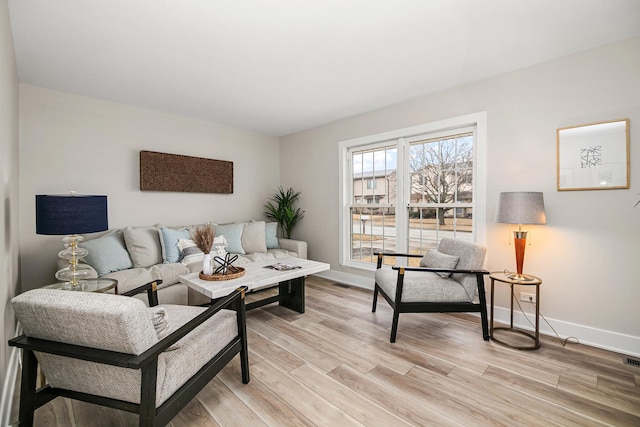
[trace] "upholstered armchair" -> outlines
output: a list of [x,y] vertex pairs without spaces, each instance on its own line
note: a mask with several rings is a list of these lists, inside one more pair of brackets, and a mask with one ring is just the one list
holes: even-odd
[[[393,315],[390,342],[395,343],[400,313],[437,312],[480,312],[483,338],[489,340],[486,300],[484,285],[484,275],[490,273],[483,268],[486,251],[485,247],[473,243],[447,238],[442,238],[437,249],[430,250],[424,255],[383,252],[377,254],[377,269],[375,275],[375,282],[372,311],[376,311],[378,294],[380,293],[393,309]],[[405,267],[401,266],[383,267],[384,256],[392,256],[396,258],[421,258],[420,267]],[[474,301],[477,292],[478,302]]]
[[[141,300],[121,295],[42,289],[28,291],[14,298],[12,303],[25,335],[9,340],[9,345],[23,349],[23,356],[19,414],[21,426],[33,426],[34,411],[59,395],[139,414],[139,426],[166,425],[236,354],[240,354],[242,382],[249,383],[249,375],[244,298],[245,289],[241,288],[207,308],[175,305],[157,306],[156,281],[127,293],[147,292],[150,298],[150,308]],[[39,363],[48,384],[36,390],[36,378]]]

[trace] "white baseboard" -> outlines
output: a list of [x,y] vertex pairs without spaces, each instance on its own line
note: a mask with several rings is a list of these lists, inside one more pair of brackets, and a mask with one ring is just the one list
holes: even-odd
[[362,288],[372,290],[373,292],[374,286],[374,279],[342,272],[331,270],[327,270],[320,273],[314,274],[314,275],[322,278],[340,283]]
[[[11,347],[11,350],[1,397],[0,402],[0,426],[9,426],[14,394],[20,363],[20,350],[15,347]],[[21,335],[21,326],[17,324],[15,336]]]
[[[583,344],[616,352],[629,356],[640,357],[640,337],[633,336],[550,318],[546,318],[563,340],[567,337],[575,337]],[[357,275],[331,270],[329,270],[315,275],[326,279],[357,287],[373,290],[374,282],[373,278],[369,278]],[[514,310],[514,326],[522,329],[531,331],[535,329],[526,319],[516,306]],[[509,324],[510,312],[508,308],[500,307],[494,307],[495,322]],[[540,334],[551,336],[557,336],[541,316],[540,321]],[[533,311],[527,314],[529,319],[535,324],[535,316]]]

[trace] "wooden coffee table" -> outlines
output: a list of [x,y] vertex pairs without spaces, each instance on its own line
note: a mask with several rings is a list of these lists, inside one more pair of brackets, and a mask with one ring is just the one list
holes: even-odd
[[[279,291],[277,295],[253,302],[246,305],[246,309],[249,310],[276,302],[280,305],[301,313],[305,312],[305,294],[304,279],[308,275],[317,273],[331,269],[329,264],[300,258],[285,258],[251,263],[242,266],[245,270],[245,275],[235,279],[220,281],[207,281],[199,278],[199,273],[193,273],[179,277],[180,282],[214,300],[225,296],[240,286],[246,286],[249,292],[257,292],[270,288],[278,283]],[[294,269],[281,271],[270,268],[267,268],[275,264],[288,264],[301,267]]]

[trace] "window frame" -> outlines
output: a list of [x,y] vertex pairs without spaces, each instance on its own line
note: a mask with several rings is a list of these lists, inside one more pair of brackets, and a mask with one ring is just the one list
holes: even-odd
[[486,154],[487,115],[485,111],[462,116],[352,139],[339,142],[339,241],[339,261],[341,266],[371,271],[377,267],[374,263],[361,262],[350,259],[351,249],[350,229],[351,225],[350,212],[353,196],[353,172],[350,155],[351,150],[358,149],[382,147],[395,144],[397,148],[397,194],[404,199],[388,204],[396,209],[396,239],[399,253],[406,249],[408,242],[408,192],[405,176],[408,168],[408,142],[416,137],[422,137],[426,134],[436,135],[471,127],[475,127],[475,136],[473,156],[473,175],[475,179],[473,185],[473,241],[484,245],[486,241],[486,195],[487,177]]

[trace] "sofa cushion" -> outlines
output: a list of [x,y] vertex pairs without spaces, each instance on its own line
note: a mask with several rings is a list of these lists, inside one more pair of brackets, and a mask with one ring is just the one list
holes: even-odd
[[246,254],[243,258],[250,260],[252,262],[258,262],[279,259],[287,258],[296,257],[295,253],[280,249],[271,249],[264,253],[259,253]]
[[231,253],[244,255],[245,252],[242,246],[242,241],[243,223],[232,223],[230,224],[211,224],[214,228],[216,236],[223,235],[225,236],[227,243],[227,251]]
[[264,221],[254,221],[243,223],[243,227],[241,237],[241,243],[245,254],[254,253],[267,253],[266,236],[266,225]]
[[[423,257],[420,262],[420,266],[430,268],[455,269],[459,261],[459,257],[454,255],[450,255],[442,253],[435,249],[430,249]],[[437,274],[444,278],[450,277],[451,273],[449,272],[439,272]]]
[[277,235],[277,230],[278,224],[275,222],[270,222],[265,224],[266,238],[266,245],[267,249],[279,249],[279,241]]
[[134,267],[140,267],[145,268],[162,262],[163,260],[158,230],[154,227],[128,227],[123,230],[124,240]]
[[[118,293],[121,294],[129,291],[137,287],[150,282],[154,280],[150,273],[149,269],[141,268],[134,268],[130,268],[110,273],[103,276],[105,278],[114,279],[118,281]],[[141,294],[141,299],[146,302],[147,300],[146,294]]]
[[178,262],[180,253],[177,245],[179,239],[191,239],[190,231],[186,228],[175,229],[164,227],[159,229],[159,235],[161,243],[162,256],[164,263],[173,263]]
[[132,261],[126,248],[122,232],[118,230],[95,239],[87,240],[78,245],[89,250],[88,256],[84,257],[85,262],[95,269],[99,277],[109,273],[128,269],[133,267]]
[[159,279],[163,281],[163,283],[159,285],[158,289],[162,289],[169,286],[179,282],[179,276],[190,273],[186,266],[180,263],[172,263],[168,264],[156,264],[148,269],[153,281]]

